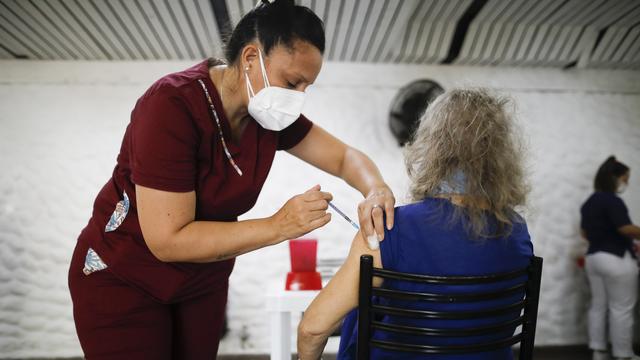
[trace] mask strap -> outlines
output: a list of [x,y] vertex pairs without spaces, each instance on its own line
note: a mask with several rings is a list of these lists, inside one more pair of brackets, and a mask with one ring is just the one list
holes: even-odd
[[259,59],[262,73],[265,86],[266,87],[270,87],[270,84],[266,74],[267,74],[262,55],[260,48],[259,51]]
[[254,97],[255,95],[253,88],[248,77],[248,74],[246,70],[245,69],[245,74],[246,86],[247,90],[250,95],[250,97]]

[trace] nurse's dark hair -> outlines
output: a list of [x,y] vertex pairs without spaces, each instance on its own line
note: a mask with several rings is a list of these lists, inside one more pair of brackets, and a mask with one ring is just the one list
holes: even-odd
[[615,192],[617,189],[618,183],[618,178],[619,178],[629,172],[629,167],[622,163],[616,160],[615,156],[609,156],[606,160],[599,168],[594,181],[594,187],[596,191],[611,192]]
[[281,44],[291,48],[295,39],[305,41],[316,47],[320,52],[324,54],[325,44],[324,26],[321,19],[308,7],[296,5],[293,0],[276,0],[272,2],[263,0],[260,4],[243,16],[232,32],[226,38],[225,58],[229,64],[235,64],[243,48],[252,41],[257,40],[262,44],[265,55],[268,55],[273,47]]

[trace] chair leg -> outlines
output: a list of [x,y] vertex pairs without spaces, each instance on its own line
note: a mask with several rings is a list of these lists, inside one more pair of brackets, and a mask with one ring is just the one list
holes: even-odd
[[371,316],[370,310],[371,306],[371,296],[373,265],[373,259],[371,255],[363,255],[360,259],[359,299],[358,314],[358,328],[357,351],[357,360],[369,360],[370,355],[369,353],[370,349],[369,345]]

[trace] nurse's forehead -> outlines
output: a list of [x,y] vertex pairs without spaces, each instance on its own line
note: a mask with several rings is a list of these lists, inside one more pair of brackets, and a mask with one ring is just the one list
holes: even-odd
[[322,66],[322,55],[316,47],[307,42],[299,40],[295,40],[290,48],[284,45],[275,46],[271,51],[270,56],[272,56],[273,61],[277,63],[277,67],[281,69],[287,74],[289,74],[302,77],[306,82],[313,82],[317,76]]

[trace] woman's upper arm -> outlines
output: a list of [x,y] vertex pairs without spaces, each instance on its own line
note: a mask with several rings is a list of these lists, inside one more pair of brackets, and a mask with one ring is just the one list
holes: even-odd
[[308,163],[318,168],[335,176],[339,176],[347,147],[344,143],[323,129],[319,125],[314,124],[305,137],[295,146],[287,151],[291,154]]
[[619,228],[623,226],[628,225],[632,223],[628,213],[628,209],[622,199],[616,197],[609,201],[607,209],[608,215],[610,219],[616,228]]
[[[365,255],[371,255],[373,258],[373,266],[376,268],[383,268],[380,247],[376,250],[372,250],[368,247],[367,242],[362,236],[362,232],[358,232],[353,241],[351,247],[349,256],[349,260],[355,265],[359,281],[360,256]],[[382,279],[374,277],[372,283],[374,287],[379,287],[382,283]],[[357,298],[357,291],[356,296]]]
[[127,141],[132,183],[147,187],[172,192],[188,192],[195,189],[197,175],[198,153],[200,138],[195,121],[183,97],[172,86],[162,86],[147,95],[137,104],[129,127],[125,136],[129,137]]
[[145,187],[140,185],[136,185],[136,200],[138,216],[139,221],[144,240],[151,251],[160,261],[170,261],[168,250],[171,239],[181,229],[195,219],[195,210],[196,198],[195,191],[185,192],[171,192]]
[[[354,237],[348,257],[336,274],[327,285],[314,300],[305,313],[303,320],[305,329],[311,333],[318,334],[326,334],[332,331],[346,315],[350,311],[357,307],[358,303],[359,267],[360,261],[360,256],[367,254],[372,255],[374,259],[374,267],[381,267],[380,250],[371,250],[367,247],[366,242],[362,237],[359,231]],[[374,286],[378,286],[381,284],[374,279]]]
[[198,157],[199,135],[189,108],[184,98],[176,88],[165,84],[151,90],[137,103],[127,135],[130,139],[127,143],[131,169],[131,181],[135,184],[136,202],[138,217],[144,240],[154,256],[163,261],[169,261],[170,252],[167,246],[177,232],[194,219],[195,209],[195,188]]

